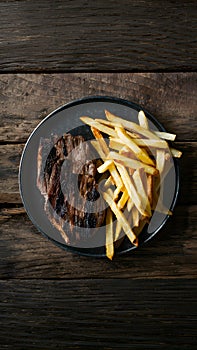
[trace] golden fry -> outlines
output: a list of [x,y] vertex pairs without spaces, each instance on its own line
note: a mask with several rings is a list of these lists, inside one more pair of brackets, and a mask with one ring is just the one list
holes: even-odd
[[120,221],[117,220],[116,224],[116,228],[115,233],[114,241],[117,241],[119,238],[121,231],[122,227]]
[[125,143],[127,147],[131,149],[131,150],[137,157],[139,159],[143,162],[147,164],[152,165],[154,166],[154,162],[152,160],[145,151],[144,151],[137,145],[136,144],[129,136],[123,128],[120,128],[116,127],[116,130],[117,134],[121,140]]
[[182,152],[176,149],[172,148],[170,148],[171,153],[173,157],[180,158],[182,156]]
[[121,161],[125,166],[133,169],[144,168],[144,170],[148,173],[153,174],[151,175],[155,175],[158,173],[157,169],[149,165],[143,163],[137,160],[134,160],[127,157],[116,152],[112,152],[114,151],[110,152],[107,158],[109,159],[113,159],[119,161]]
[[113,160],[106,160],[102,165],[97,168],[97,171],[100,173],[102,173],[106,172],[109,168],[112,163],[113,165]]
[[149,215],[145,209],[146,208],[143,208],[141,204],[141,200],[139,196],[138,192],[135,187],[131,180],[131,179],[126,169],[123,165],[116,163],[117,168],[120,174],[129,195],[129,196],[135,205],[142,215],[147,216]]
[[93,127],[106,134],[111,136],[116,137],[116,132],[111,128],[100,123],[101,122],[96,121],[93,119],[89,117],[84,116],[80,118],[83,122],[91,127]]
[[135,227],[139,226],[139,223],[140,217],[138,209],[134,206],[132,210],[132,221],[133,227]]
[[100,131],[94,127],[91,127],[92,132],[94,136],[98,141],[99,142],[102,149],[104,153],[104,154],[108,154],[109,153],[109,149]]
[[156,167],[159,172],[161,178],[161,175],[163,172],[165,164],[165,151],[163,150],[157,149],[156,154]]
[[139,125],[145,129],[149,130],[147,129],[149,129],[147,117],[146,117],[144,112],[142,110],[140,111],[139,111],[138,115]]
[[124,232],[132,243],[137,246],[138,244],[138,240],[137,242],[136,237],[133,232],[127,220],[122,212],[118,209],[117,205],[113,200],[108,191],[103,193],[103,197],[108,204],[115,215],[117,219],[120,223]]
[[113,231],[113,227],[112,212],[110,208],[107,209],[106,226],[106,255],[111,261],[112,259],[114,254]]
[[129,196],[129,198],[127,202],[127,209],[129,213],[133,207],[133,202],[131,198]]
[[127,190],[124,188],[122,195],[120,199],[117,204],[117,205],[119,209],[123,209],[125,205],[129,198],[129,196]]
[[141,205],[146,211],[149,215],[150,217],[151,215],[151,208],[150,203],[148,199],[148,197],[146,193],[142,182],[141,175],[139,169],[135,170],[135,171],[133,175],[133,178],[135,186],[138,190],[139,196],[141,200]]

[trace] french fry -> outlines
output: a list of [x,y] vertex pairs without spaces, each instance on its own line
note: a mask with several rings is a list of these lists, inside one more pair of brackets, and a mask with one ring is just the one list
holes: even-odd
[[123,165],[116,163],[117,168],[120,174],[129,195],[129,196],[135,205],[142,215],[147,216],[149,215],[146,210],[142,207],[141,202],[141,200],[137,191],[131,180],[131,179],[126,169]]
[[115,150],[119,151],[123,148],[124,144],[119,138],[112,138],[110,137],[109,147]]
[[133,228],[139,226],[139,223],[140,217],[138,209],[134,206],[132,209],[132,220]]
[[156,155],[156,167],[160,174],[160,178],[161,176],[161,175],[163,172],[165,164],[165,151],[158,149],[157,148]]
[[[168,146],[166,141],[164,140],[158,140],[146,139],[137,138],[131,140],[138,146],[142,147],[159,148],[168,150]],[[124,142],[118,138],[116,138],[110,137],[110,140],[109,147],[115,149],[119,151],[121,149],[121,145],[124,145]],[[175,150],[175,154],[176,152],[178,150]]]
[[113,180],[117,187],[122,187],[123,185],[122,179],[121,178],[113,162],[109,167],[109,169],[108,169],[113,179]]
[[101,147],[104,153],[104,154],[108,154],[109,153],[109,149],[100,131],[94,127],[91,127],[92,132],[95,138],[96,139],[97,139],[100,144]]
[[171,153],[173,157],[180,158],[182,156],[182,152],[176,149],[172,148],[170,148]]
[[132,152],[134,152],[138,159],[147,164],[155,166],[154,165],[154,163],[145,151],[144,151],[140,148],[136,144],[129,136],[125,131],[123,128],[120,128],[116,127],[115,129],[117,133],[117,134],[121,140],[125,143],[127,147],[131,149]]
[[108,187],[115,184],[114,183],[114,182],[111,176],[112,175],[110,175],[105,182],[104,187]]
[[170,141],[174,141],[176,137],[176,135],[174,134],[169,133],[165,132],[155,131],[154,132],[156,135],[157,136],[162,139],[164,139]]
[[121,231],[122,227],[120,222],[121,221],[117,220],[116,225],[115,234],[114,241],[116,242],[119,238]]
[[138,190],[141,201],[141,206],[146,210],[150,217],[151,215],[151,209],[150,202],[149,202],[147,194],[146,195],[145,190],[142,182],[141,175],[139,169],[135,170],[135,171],[133,175],[133,178],[135,186]]
[[124,189],[122,195],[117,204],[117,205],[119,209],[123,209],[125,205],[129,198],[129,197],[128,193],[126,189]]
[[147,129],[149,129],[147,117],[146,117],[144,112],[142,110],[140,111],[139,111],[138,115],[139,125],[145,129],[149,130]]
[[137,160],[134,160],[127,157],[116,152],[113,152],[113,151],[109,153],[107,158],[109,159],[113,159],[117,161],[121,161],[127,167],[129,167],[133,169],[144,168],[144,170],[152,175],[156,175],[158,173],[157,169],[149,165],[143,163]]
[[137,242],[136,237],[133,232],[130,226],[123,213],[118,209],[117,205],[113,200],[113,199],[109,193],[108,191],[103,193],[103,197],[108,204],[115,215],[117,219],[120,223],[121,225],[123,230],[131,242],[133,244],[137,246],[138,244],[138,240]]
[[153,176],[149,174],[147,176],[147,191],[148,199],[151,207],[152,209],[153,203]]
[[131,198],[129,197],[128,201],[127,202],[127,208],[128,212],[130,212],[133,206],[133,202]]
[[[123,185],[122,181],[113,163],[112,161],[112,163],[108,169],[111,175],[112,180],[113,184],[114,182],[118,187]],[[107,159],[106,158],[106,156],[103,151],[100,144],[96,140],[92,140],[91,143],[98,153],[103,160]]]
[[123,186],[119,186],[118,188],[117,186],[114,192],[113,199],[116,201],[118,199],[119,193],[123,190]]
[[114,122],[118,124],[120,124],[126,129],[130,131],[144,136],[145,137],[152,139],[156,139],[159,140],[159,138],[155,133],[150,131],[150,130],[145,129],[139,125],[131,121],[126,120],[114,115],[108,111],[106,110],[105,109],[105,114],[107,119],[112,122]]
[[113,235],[113,227],[112,212],[110,208],[107,209],[106,226],[106,256],[111,260],[112,260],[114,253],[114,245],[113,240],[114,242]]
[[106,160],[102,165],[97,168],[97,171],[100,173],[102,173],[106,172],[109,168],[112,163],[113,165],[113,160]]
[[103,151],[103,150],[100,143],[96,140],[91,140],[91,143],[94,148],[97,152],[99,156],[100,156],[102,160],[105,160],[106,158],[107,157]]
[[81,121],[83,121],[83,122],[91,127],[93,127],[106,134],[111,136],[116,137],[116,132],[111,128],[100,123],[101,122],[96,121],[93,119],[89,117],[83,116],[84,117],[80,117]]
[[174,141],[176,137],[176,135],[171,133],[156,131],[152,131],[145,129],[139,125],[131,121],[128,121],[112,114],[109,111],[105,110],[105,114],[107,119],[112,122],[114,122],[118,124],[120,124],[126,129],[130,131],[144,136],[145,137],[152,139],[156,139],[158,140],[162,138],[163,139]]

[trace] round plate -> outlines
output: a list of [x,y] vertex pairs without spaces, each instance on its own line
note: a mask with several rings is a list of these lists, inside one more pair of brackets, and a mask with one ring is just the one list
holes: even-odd
[[[105,256],[105,248],[104,241],[95,239],[95,237],[102,236],[103,231],[100,234],[98,229],[91,229],[95,230],[94,239],[79,241],[75,244],[66,243],[59,230],[54,226],[46,213],[44,197],[39,190],[37,186],[37,167],[38,151],[41,139],[48,140],[52,140],[53,135],[60,137],[66,133],[70,133],[74,136],[79,134],[83,136],[88,143],[91,138],[90,128],[81,122],[80,117],[85,115],[95,118],[105,118],[104,109],[108,110],[112,113],[125,119],[137,122],[137,115],[140,110],[144,110],[149,122],[149,127],[153,130],[165,131],[162,125],[147,111],[137,104],[117,98],[112,97],[94,96],[76,100],[61,107],[49,114],[35,129],[30,136],[25,146],[21,159],[19,176],[20,190],[23,203],[29,217],[38,230],[42,233],[49,239],[62,248],[85,255],[99,257]],[[163,201],[166,207],[172,211],[176,203],[179,187],[179,174],[178,165],[176,159],[172,159],[170,170],[164,181]],[[146,225],[139,236],[139,246],[148,241],[163,227],[169,216],[165,214],[154,212],[149,224]],[[116,249],[116,254],[122,254],[130,251],[136,247],[130,243],[126,236],[121,244]],[[105,230],[105,226],[102,226],[99,230]],[[51,145],[47,153],[50,154]],[[67,230],[70,229],[68,224]]]

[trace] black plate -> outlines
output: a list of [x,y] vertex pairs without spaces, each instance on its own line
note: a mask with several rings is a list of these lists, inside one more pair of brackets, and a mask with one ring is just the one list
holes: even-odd
[[[149,121],[150,128],[154,130],[165,131],[164,127],[147,111],[137,104],[122,99],[111,97],[96,96],[81,99],[74,101],[63,106],[54,111],[41,122],[31,134],[25,146],[21,159],[19,176],[20,190],[23,203],[29,217],[38,230],[57,245],[64,249],[68,249],[75,252],[85,255],[99,257],[105,256],[105,246],[94,242],[73,246],[66,244],[58,230],[50,222],[44,210],[44,204],[43,197],[36,186],[37,170],[37,155],[40,139],[41,137],[48,138],[55,134],[61,136],[65,133],[69,132],[74,135],[82,133],[85,139],[91,139],[89,128],[80,121],[80,116],[85,115],[92,117],[104,118],[104,110],[106,109],[115,114],[132,121],[137,122],[137,115],[139,110],[144,110]],[[164,182],[164,202],[166,207],[172,211],[176,203],[179,187],[179,171],[176,159],[173,159],[171,168]],[[148,241],[163,227],[169,217],[169,215],[154,213],[149,225],[145,226],[139,237],[139,246]],[[126,237],[116,250],[116,254],[122,254],[130,251],[135,248]]]

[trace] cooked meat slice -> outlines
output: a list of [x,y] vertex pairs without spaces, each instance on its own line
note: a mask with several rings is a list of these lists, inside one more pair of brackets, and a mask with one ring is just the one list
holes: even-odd
[[[51,149],[43,167],[42,149],[44,141],[50,142],[43,139],[38,151],[38,174],[37,185],[42,194],[45,195],[45,209],[50,221],[57,228],[59,227],[60,234],[64,229],[64,223],[68,222],[70,226],[70,235],[74,238],[86,239],[91,236],[94,232],[91,228],[101,227],[105,219],[105,208],[99,208],[100,204],[96,202],[99,197],[98,184],[95,178],[96,172],[96,160],[91,160],[92,154],[88,142],[84,142],[83,136],[73,136],[69,134],[64,134],[64,136],[58,139]],[[83,228],[82,238],[79,234],[77,227]],[[49,202],[54,211],[54,216],[49,208]],[[41,175],[42,170],[44,175]]]

